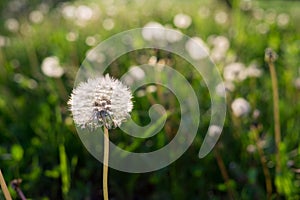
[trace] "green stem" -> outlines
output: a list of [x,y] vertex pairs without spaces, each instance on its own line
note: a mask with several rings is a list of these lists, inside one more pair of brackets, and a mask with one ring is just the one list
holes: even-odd
[[275,133],[276,154],[276,170],[277,174],[280,173],[281,169],[280,156],[280,149],[279,151],[281,140],[280,122],[279,105],[279,100],[278,87],[278,83],[274,62],[276,59],[276,57],[275,52],[269,49],[268,52],[266,59],[267,60],[271,76],[272,85],[273,97],[273,105]]
[[103,194],[104,200],[108,200],[108,188],[107,184],[108,180],[108,167],[109,151],[109,137],[108,130],[104,125],[104,151],[103,168]]
[[235,196],[234,192],[231,188],[230,183],[230,179],[227,171],[223,160],[219,152],[216,147],[214,150],[214,155],[216,159],[218,166],[221,172],[221,174],[223,178],[228,192],[228,196],[230,200],[236,199]]
[[258,152],[260,159],[261,164],[263,169],[263,171],[265,178],[266,189],[267,195],[267,199],[271,199],[272,191],[272,185],[271,176],[269,170],[267,166],[267,161],[263,150],[260,144],[259,145],[260,141],[258,135],[258,129],[256,128],[253,130],[254,134],[254,138]]

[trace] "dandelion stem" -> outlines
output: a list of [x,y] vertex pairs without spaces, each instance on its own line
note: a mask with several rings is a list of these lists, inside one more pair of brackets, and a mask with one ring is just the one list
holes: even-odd
[[227,171],[223,160],[220,154],[217,149],[216,147],[214,150],[214,155],[217,161],[218,166],[221,172],[223,178],[225,182],[226,187],[228,192],[229,199],[233,200],[234,198],[235,200],[235,195],[233,190],[231,188],[230,183],[230,179]]
[[108,180],[108,167],[109,151],[109,137],[108,130],[104,125],[104,151],[103,168],[103,194],[104,200],[108,200],[108,188],[107,184]]
[[262,164],[263,171],[265,178],[266,189],[267,195],[267,199],[271,199],[272,191],[272,185],[271,176],[269,170],[267,166],[267,161],[263,150],[260,144],[259,145],[260,141],[258,135],[258,129],[256,128],[253,129],[254,134],[254,138],[258,152],[260,158],[261,166]]
[[274,63],[277,57],[275,53],[271,49],[267,49],[266,52],[266,60],[268,64],[271,76],[272,85],[273,97],[273,106],[274,118],[275,134],[276,154],[276,170],[277,174],[280,173],[281,169],[280,158],[280,153],[279,149],[281,140],[280,121],[279,108],[279,101],[278,86],[278,82],[275,68]]
[[4,194],[5,199],[8,200],[12,200],[11,196],[9,192],[3,176],[0,168],[0,182],[2,190]]
[[26,198],[22,191],[20,187],[20,185],[22,181],[21,179],[13,179],[15,180],[11,181],[11,185],[18,195],[21,200],[26,200]]

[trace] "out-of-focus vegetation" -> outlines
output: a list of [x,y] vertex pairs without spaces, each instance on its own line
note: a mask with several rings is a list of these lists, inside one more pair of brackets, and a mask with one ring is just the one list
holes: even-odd
[[[34,199],[100,199],[102,184],[101,164],[87,152],[78,137],[67,104],[77,71],[87,52],[102,41],[119,32],[143,26],[150,22],[155,22],[167,27],[176,29],[191,37],[198,37],[208,49],[211,57],[223,75],[227,90],[228,111],[223,133],[216,148],[203,159],[198,159],[198,152],[209,124],[210,114],[210,97],[201,76],[193,76],[189,64],[176,57],[171,58],[162,51],[159,59],[171,59],[170,65],[188,77],[201,103],[200,109],[202,113],[199,131],[193,144],[183,156],[166,168],[154,172],[142,174],[132,174],[116,171],[111,169],[109,173],[109,185],[110,197],[116,199],[231,199],[267,199],[266,181],[271,183],[272,193],[270,198],[291,199],[300,199],[300,61],[300,3],[296,1],[263,1],[241,0],[223,1],[219,0],[195,1],[152,1],[138,0],[78,1],[62,2],[58,1],[0,0],[0,41],[0,167],[7,182],[20,177],[23,181],[21,187],[26,197]],[[281,173],[275,173],[276,155],[274,131],[272,91],[270,74],[264,59],[264,52],[267,47],[273,48],[279,54],[275,64],[278,78],[280,119],[282,136],[280,152]],[[149,121],[147,114],[148,108],[154,103],[165,104],[170,110],[176,109],[177,103],[160,102],[161,98],[152,88],[150,91],[145,88],[134,94],[135,108],[132,115],[136,121],[145,124]],[[148,152],[159,148],[170,141],[178,126],[180,115],[176,112],[169,117],[165,128],[157,135],[141,142],[135,148],[135,152]],[[142,64],[157,56],[157,52],[144,50],[139,53],[132,52],[116,61],[107,71],[117,79],[132,66]],[[111,132],[111,138],[115,143],[125,148],[130,146],[134,140],[117,129]],[[234,105],[245,108],[240,116]],[[10,188],[14,200],[18,195]],[[241,97],[243,101],[234,101]],[[4,198],[1,191],[0,199]]]

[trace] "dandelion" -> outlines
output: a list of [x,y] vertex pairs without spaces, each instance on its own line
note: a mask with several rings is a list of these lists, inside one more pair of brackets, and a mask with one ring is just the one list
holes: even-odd
[[124,120],[129,117],[129,113],[133,107],[132,100],[131,102],[132,97],[131,93],[128,88],[119,81],[111,78],[108,74],[104,77],[96,78],[91,78],[86,82],[81,83],[78,87],[73,90],[71,97],[68,103],[70,105],[74,120],[77,125],[82,128],[96,128],[100,127],[104,125],[109,129],[119,127]]
[[97,41],[96,37],[92,36],[88,36],[85,41],[85,43],[89,46],[95,46],[97,43]]
[[75,124],[82,128],[90,128],[94,129],[99,127],[104,126],[104,137],[103,180],[103,194],[104,200],[108,200],[108,189],[107,185],[108,173],[109,144],[109,137],[108,130],[120,126],[123,121],[128,118],[133,106],[131,99],[132,99],[132,95],[128,87],[124,85],[119,81],[112,78],[108,74],[104,77],[87,79],[87,82],[80,83],[73,91],[70,98],[69,103]]
[[225,58],[228,48],[229,50],[230,44],[229,39],[224,36],[216,36],[218,37],[213,37],[211,42],[213,45],[213,49],[211,51],[211,55],[210,55],[213,60],[213,61],[218,62]]
[[248,148],[246,148],[248,153],[254,153],[256,150],[256,146],[252,144],[251,144],[246,147]]
[[185,14],[179,13],[181,14],[177,14],[174,18],[173,23],[174,23],[176,27],[184,29],[188,28],[191,24],[192,22],[192,18],[189,16]]
[[71,19],[75,18],[76,8],[76,7],[72,5],[65,3],[67,4],[63,4],[61,11],[62,14],[65,19]]
[[246,79],[247,77],[245,73],[245,65],[243,63],[235,62],[237,63],[232,63],[226,66],[225,66],[223,74],[225,80],[228,81],[242,81]]
[[282,28],[283,27],[287,26],[290,20],[290,18],[288,14],[284,13],[280,14],[279,14],[277,18],[277,25]]
[[210,125],[208,129],[208,133],[209,137],[213,138],[218,137],[219,137],[222,131],[222,128],[220,126],[214,125]]
[[186,43],[185,47],[187,51],[191,57],[191,58],[195,60],[199,60],[207,57],[208,55],[209,49],[206,44],[201,38],[197,37],[192,37],[194,38],[189,39]]
[[126,75],[123,80],[124,80],[124,81],[127,85],[131,85],[137,80],[143,80],[145,78],[145,74],[144,70],[137,66],[132,66]]
[[114,28],[115,24],[114,20],[110,18],[108,18],[104,20],[102,24],[103,28],[106,30],[112,30]]
[[276,11],[271,10],[267,12],[265,16],[265,21],[269,24],[274,24],[277,16],[275,12]]
[[73,42],[77,40],[78,38],[78,33],[74,32],[70,32],[66,34],[66,40],[70,42]]
[[217,95],[224,97],[226,96],[226,92],[233,92],[235,90],[235,86],[232,82],[228,81],[226,81],[221,83],[220,83],[216,86],[215,91]]
[[5,25],[7,29],[8,30],[15,33],[16,32],[18,31],[20,26],[19,22],[15,19],[14,18],[10,18],[5,21]]
[[249,103],[243,98],[239,98],[235,99],[232,103],[231,106],[233,113],[236,117],[240,117],[248,114],[249,113],[251,108]]
[[4,36],[0,35],[0,48],[3,47],[7,46],[7,44],[8,46],[10,42],[9,38]]
[[63,3],[61,9],[61,13],[64,18],[69,20],[73,20],[75,23],[77,25],[81,27],[85,27],[91,20],[96,18],[97,17],[95,11],[96,13],[97,9],[96,7],[94,11],[91,7],[84,5],[74,6],[74,5],[67,3]]
[[42,22],[44,18],[44,16],[42,12],[38,10],[34,10],[36,11],[32,11],[29,15],[29,17],[30,21],[36,24],[38,24]]
[[117,7],[113,5],[108,5],[110,6],[107,6],[106,10],[106,14],[109,16],[116,16],[118,13],[118,8]]
[[240,4],[242,10],[247,11],[251,10],[253,6],[253,2],[249,0],[245,0],[241,2],[241,6]]
[[224,24],[226,23],[228,19],[228,15],[227,13],[223,11],[220,11],[215,14],[215,18],[214,18],[216,23],[220,24]]
[[264,23],[261,23],[257,25],[256,28],[257,32],[261,34],[266,34],[269,30],[270,29],[268,24]]
[[93,10],[89,7],[84,5],[81,5],[76,8],[75,16],[76,16],[78,20],[87,21],[88,21],[92,18],[93,14]]
[[86,54],[87,60],[88,60],[92,62],[103,63],[106,59],[105,55],[102,53],[97,52],[92,50],[88,50]]
[[43,61],[41,67],[42,71],[46,76],[50,77],[57,78],[61,77],[64,73],[64,69],[60,66],[59,60],[56,56],[52,56],[50,57],[46,57]]
[[206,18],[209,17],[211,11],[210,10],[208,7],[203,6],[199,8],[198,13],[202,18]]
[[156,22],[149,22],[144,26],[142,31],[142,35],[144,39],[149,41],[154,40],[164,40],[165,38],[164,28],[160,23]]
[[297,90],[300,90],[300,77],[299,77],[297,78],[296,78],[295,82],[294,80],[294,85]]
[[261,76],[262,74],[262,72],[259,68],[258,69],[256,64],[251,64],[250,66],[245,69],[245,73],[247,77],[253,77],[257,78]]
[[264,13],[265,11],[263,9],[259,8],[255,8],[253,11],[253,17],[257,20],[262,20],[264,17]]
[[169,28],[165,30],[165,34],[166,40],[170,43],[174,43],[180,41],[182,39],[182,35],[181,31],[176,29],[172,29],[168,27],[166,28]]
[[142,36],[145,40],[154,42],[158,42],[163,44],[168,43],[174,43],[179,41],[182,39],[182,35],[181,31],[176,29],[172,29],[172,28],[167,26],[165,27],[161,24],[157,22],[152,22],[154,21],[147,23],[142,29]]
[[275,66],[274,62],[277,60],[278,56],[275,51],[274,52],[271,48],[267,48],[265,51],[265,60],[268,64],[270,72],[272,84],[273,98],[273,102],[274,122],[275,134],[276,154],[276,173],[279,174],[281,173],[281,166],[280,151],[279,151],[281,140],[281,135],[280,120],[279,101],[278,82]]

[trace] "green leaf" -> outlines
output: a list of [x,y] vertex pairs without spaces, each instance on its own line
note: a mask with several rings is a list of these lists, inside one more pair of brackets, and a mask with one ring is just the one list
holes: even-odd
[[67,156],[65,150],[65,148],[63,144],[60,144],[59,147],[60,165],[61,178],[62,182],[62,187],[63,195],[66,196],[67,196],[68,193],[70,188],[70,176],[68,171]]
[[19,145],[13,145],[11,148],[11,152],[12,158],[16,161],[21,161],[23,157],[24,152],[23,148]]

